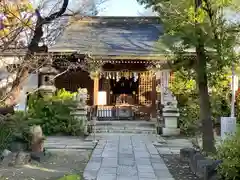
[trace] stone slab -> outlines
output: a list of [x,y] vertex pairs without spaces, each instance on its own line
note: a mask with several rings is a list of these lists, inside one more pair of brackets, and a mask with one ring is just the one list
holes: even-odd
[[111,174],[115,174],[115,176],[117,172],[117,168],[115,167],[103,167],[105,168],[100,168],[98,174],[99,175]]
[[158,153],[158,151],[152,142],[155,140],[152,136],[140,135],[128,135],[124,134],[122,135],[117,135],[107,136],[100,141],[93,152],[91,157],[85,169],[84,174],[85,179],[103,180],[101,179],[108,180],[142,180],[146,179],[151,180],[173,180],[171,175],[168,170],[163,160]]
[[138,176],[117,176],[117,180],[138,180],[139,179]]
[[96,180],[117,180],[117,178],[116,174],[101,174],[103,175],[98,175]]

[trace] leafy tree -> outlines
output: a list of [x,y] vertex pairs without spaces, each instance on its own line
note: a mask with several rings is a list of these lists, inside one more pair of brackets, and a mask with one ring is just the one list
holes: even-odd
[[159,48],[163,48],[169,53],[170,51],[170,57],[174,61],[173,66],[176,69],[184,67],[186,69],[191,69],[195,71],[196,75],[197,89],[198,89],[200,110],[200,118],[202,123],[203,145],[203,150],[207,152],[211,152],[215,151],[213,131],[213,124],[211,118],[210,100],[209,96],[208,83],[209,78],[217,77],[222,72],[226,66],[230,66],[237,59],[234,50],[238,37],[237,33],[239,30],[239,24],[235,23],[229,23],[225,15],[227,11],[234,12],[238,11],[239,5],[233,0],[136,0],[139,2],[153,8],[158,13],[164,28],[165,32],[162,38],[160,38]]
[[20,42],[24,39],[20,39],[20,37],[27,29],[31,28],[32,21],[32,17],[34,12],[34,10],[30,2],[26,0],[22,1],[18,0],[14,1],[8,1],[4,0],[0,2],[0,41],[1,49],[6,49],[11,44],[15,41],[14,45],[16,45],[16,43],[22,43]]

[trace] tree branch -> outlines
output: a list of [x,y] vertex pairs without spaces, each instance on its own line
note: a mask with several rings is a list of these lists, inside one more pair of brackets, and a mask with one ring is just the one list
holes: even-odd
[[63,15],[66,11],[68,6],[69,0],[64,0],[63,4],[60,10],[59,11],[54,13],[43,19],[43,23],[45,24],[50,22],[57,18],[58,18]]

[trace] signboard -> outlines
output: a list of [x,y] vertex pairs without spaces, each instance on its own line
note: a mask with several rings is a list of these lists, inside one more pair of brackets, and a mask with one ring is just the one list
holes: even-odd
[[161,85],[161,103],[164,104],[164,98],[163,100],[164,94],[165,89],[167,89],[169,85],[169,81],[170,71],[168,70],[163,70],[165,71],[161,71],[161,83],[160,81]]
[[102,105],[102,106],[107,104],[107,95],[105,91],[99,91],[98,94],[98,98],[97,105]]
[[234,90],[237,91],[238,89],[238,83],[239,79],[238,76],[235,75],[233,79],[231,75],[231,80],[230,85],[232,91],[232,81],[234,81]]
[[221,117],[221,138],[224,140],[227,136],[235,133],[236,131],[236,117]]

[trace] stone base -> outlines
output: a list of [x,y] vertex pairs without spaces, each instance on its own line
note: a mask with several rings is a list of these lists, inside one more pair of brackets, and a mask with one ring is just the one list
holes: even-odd
[[180,128],[168,128],[164,127],[166,128],[162,128],[162,135],[165,136],[175,136],[180,135]]
[[177,128],[178,126],[178,121],[177,117],[164,117],[165,122],[165,126],[169,128],[170,130],[170,128],[173,129]]

